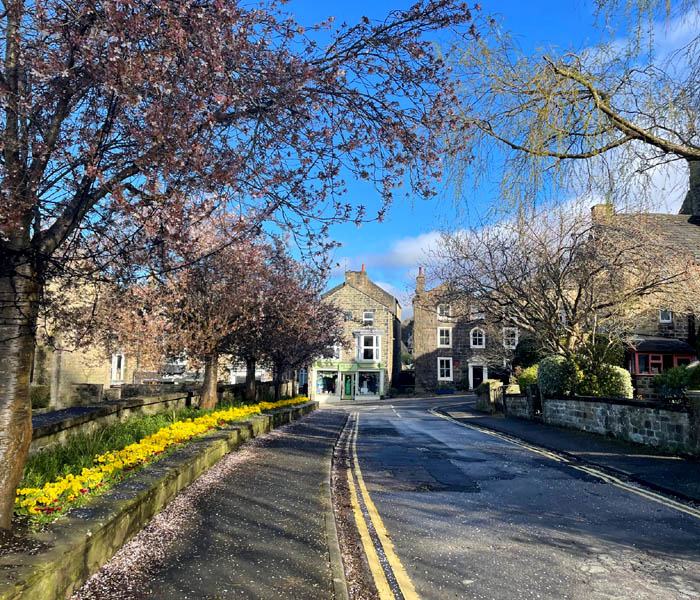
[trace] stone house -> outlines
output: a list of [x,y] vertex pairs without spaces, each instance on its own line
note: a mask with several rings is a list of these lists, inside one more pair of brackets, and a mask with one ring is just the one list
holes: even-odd
[[74,405],[86,401],[84,397],[85,384],[100,384],[103,390],[117,388],[126,383],[134,383],[134,377],[138,367],[136,358],[123,351],[108,356],[101,348],[92,347],[75,350],[56,348],[39,343],[35,347],[34,358],[30,378],[30,385],[43,387],[49,395],[49,406],[54,409],[58,409]]
[[473,390],[485,379],[503,375],[509,366],[513,351],[518,342],[519,329],[499,319],[490,318],[476,300],[469,302],[449,300],[442,285],[430,290],[425,290],[425,279],[421,267],[416,282],[416,293],[413,300],[414,315],[413,328],[413,342],[415,366],[416,391],[420,393],[431,392],[440,387],[447,387]]
[[[653,377],[668,369],[681,365],[686,365],[696,360],[698,335],[696,313],[676,313],[660,305],[656,310],[646,311],[636,319],[632,329],[627,336],[629,341],[625,354],[625,364],[631,375],[636,394],[640,395],[645,399],[655,399],[659,394],[653,384]],[[596,205],[591,208],[593,222],[604,224],[608,219],[619,220],[630,218],[642,221],[646,227],[672,241],[677,246],[688,252],[696,262],[700,262],[700,206],[694,207],[685,203],[680,214],[660,214],[652,213],[632,214],[612,213],[608,205]]]
[[344,345],[334,348],[334,357],[316,360],[312,366],[309,379],[309,392],[312,399],[323,401],[360,398],[365,399],[379,399],[390,390],[397,378],[401,367],[401,306],[397,299],[370,280],[363,265],[361,271],[346,271],[344,282],[324,293],[322,299],[340,308],[344,315]]

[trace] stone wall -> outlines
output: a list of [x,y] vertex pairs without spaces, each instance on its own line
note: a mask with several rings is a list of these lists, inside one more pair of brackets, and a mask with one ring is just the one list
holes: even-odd
[[681,405],[661,405],[656,403],[627,401],[618,399],[583,398],[561,399],[551,398],[543,400],[543,421],[549,424],[583,430],[681,453],[694,454],[700,453],[697,428],[692,425],[691,411]]
[[504,394],[504,411],[506,416],[510,416],[527,419],[534,419],[534,409],[532,403],[525,394]]

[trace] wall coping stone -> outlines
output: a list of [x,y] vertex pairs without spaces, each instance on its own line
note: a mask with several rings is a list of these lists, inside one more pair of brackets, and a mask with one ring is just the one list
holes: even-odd
[[27,598],[34,600],[55,600],[69,597],[78,588],[181,491],[229,452],[239,447],[242,443],[298,418],[318,408],[318,402],[312,401],[294,407],[284,408],[257,415],[248,420],[234,423],[217,432],[195,440],[112,487],[105,494],[95,497],[83,506],[75,509],[44,531],[30,535],[46,549],[33,553],[12,553],[0,557],[0,600]]
[[681,403],[675,404],[661,402],[647,401],[637,401],[632,399],[609,397],[596,397],[574,396],[560,397],[547,397],[543,398],[543,402],[552,401],[579,402],[590,403],[604,403],[608,404],[630,406],[636,408],[643,408],[661,410],[666,410],[672,412],[687,412],[687,408],[685,404]]

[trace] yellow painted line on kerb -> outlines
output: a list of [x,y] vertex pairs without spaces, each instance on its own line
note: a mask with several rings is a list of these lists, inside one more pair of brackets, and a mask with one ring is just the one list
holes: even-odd
[[[373,501],[366,487],[359,463],[357,452],[357,440],[359,428],[359,413],[354,413],[355,421],[350,438],[352,442],[352,453],[354,471],[366,510],[393,575],[405,600],[420,600],[414,586],[396,553],[385,526]],[[369,560],[370,556],[377,559],[377,564],[381,570],[381,575],[378,579],[375,574],[375,582],[379,591],[381,600],[395,600],[395,596],[388,584],[385,574],[378,560],[378,556],[371,539],[367,534],[369,548],[361,534],[362,541]],[[368,532],[364,517],[360,510],[358,500],[353,498],[353,508],[357,507],[355,511],[355,517],[359,529],[363,528]],[[352,495],[356,487],[351,483],[349,487]],[[348,473],[348,480],[352,481],[352,474],[349,468]],[[387,589],[383,592],[380,588],[385,582]],[[370,569],[375,573],[370,561]],[[362,519],[362,526],[358,523]]]
[[430,409],[430,413],[463,427],[493,436],[558,462],[562,462],[573,468],[598,478],[609,484],[675,510],[700,519],[700,510],[649,490],[632,485],[593,467],[575,464],[565,457],[523,442],[516,438],[459,421],[434,409]]

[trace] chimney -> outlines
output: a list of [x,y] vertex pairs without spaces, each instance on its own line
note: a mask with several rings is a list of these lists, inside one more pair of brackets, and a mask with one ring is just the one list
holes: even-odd
[[365,266],[365,265],[363,262],[361,269],[362,273],[366,275]]
[[597,204],[591,207],[591,215],[593,223],[599,223],[605,220],[611,216],[613,212],[613,208],[611,204]]
[[419,294],[425,291],[425,278],[423,274],[423,267],[419,267],[419,273],[416,279],[416,293]]

